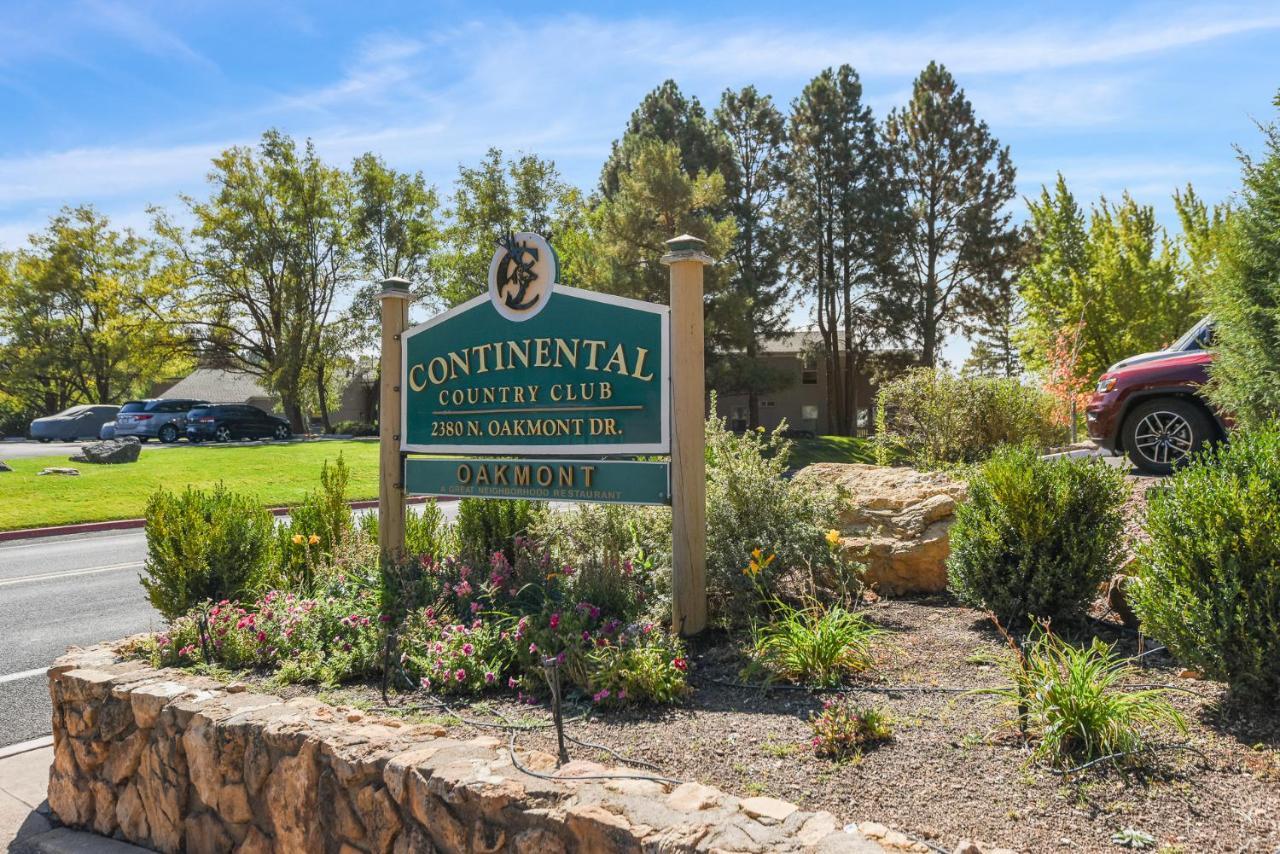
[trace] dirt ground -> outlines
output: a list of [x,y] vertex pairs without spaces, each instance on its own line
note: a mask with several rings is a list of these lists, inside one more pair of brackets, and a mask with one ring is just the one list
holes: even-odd
[[[1220,684],[1192,677],[1163,651],[1142,656],[1138,685],[1171,685],[1170,701],[1187,717],[1188,735],[1171,730],[1154,734],[1153,742],[1186,748],[1161,751],[1138,766],[1121,769],[1104,764],[1066,777],[1033,763],[1010,724],[1011,713],[991,697],[971,692],[1005,683],[999,664],[1008,647],[982,615],[943,596],[882,601],[867,605],[866,615],[887,632],[878,643],[877,664],[867,682],[850,691],[859,704],[875,706],[892,717],[893,740],[853,761],[837,762],[813,756],[808,716],[820,708],[822,698],[800,690],[741,688],[741,645],[715,634],[696,640],[690,651],[690,695],[680,706],[603,712],[579,705],[567,710],[569,734],[653,765],[662,776],[709,783],[741,796],[767,795],[828,811],[849,822],[875,821],[948,852],[963,838],[1028,852],[1118,850],[1111,835],[1128,828],[1152,835],[1163,852],[1275,852],[1280,850],[1280,709],[1240,708]],[[1130,656],[1155,644],[1119,627],[1100,600],[1090,621],[1075,627],[1054,626],[1063,635],[1082,641],[1095,634]],[[546,721],[548,710],[496,694],[482,702],[455,705],[452,710],[471,720]],[[323,693],[329,702],[369,709],[380,708],[379,691],[366,685]],[[519,732],[518,746],[556,752],[550,729]],[[1149,478],[1135,478],[1135,496],[1126,509],[1134,535]],[[476,728],[438,713],[418,712],[464,736]],[[570,744],[572,757],[614,762],[603,750]],[[425,702],[407,694],[399,702]]]

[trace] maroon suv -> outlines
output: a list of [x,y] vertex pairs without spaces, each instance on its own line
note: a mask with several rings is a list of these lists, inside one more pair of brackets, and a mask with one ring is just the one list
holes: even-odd
[[1208,441],[1224,438],[1231,422],[1220,417],[1198,392],[1208,378],[1207,369],[1214,356],[1206,349],[1214,339],[1212,318],[1205,318],[1168,349],[1132,357],[1117,363],[1101,376],[1086,410],[1089,436],[1099,445],[1111,453],[1125,453],[1137,468],[1152,474],[1168,474],[1184,459]]

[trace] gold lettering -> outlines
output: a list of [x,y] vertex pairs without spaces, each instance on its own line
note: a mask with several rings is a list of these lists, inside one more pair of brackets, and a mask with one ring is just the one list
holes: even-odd
[[613,354],[603,370],[610,373],[614,365],[617,365],[616,373],[624,376],[628,375],[625,354],[625,350],[623,344],[618,344]]
[[536,471],[536,478],[538,485],[545,487],[550,486],[554,478],[552,470],[549,466],[542,465],[538,467]]
[[470,483],[472,475],[471,467],[466,464],[462,464],[457,467],[456,473],[456,477],[459,483],[465,485]]
[[585,369],[593,371],[598,370],[597,359],[599,350],[605,346],[606,342],[602,340],[587,339],[582,342],[589,350],[588,362]]
[[495,467],[494,474],[494,484],[508,485],[507,476],[508,464],[502,464]]
[[514,468],[514,478],[516,486],[526,486],[530,484],[530,473],[531,467],[528,465],[522,465]]
[[534,340],[534,367],[551,367],[550,357],[551,347],[551,338],[538,338]]
[[475,479],[476,485],[487,485],[489,482],[489,478],[487,466],[482,463],[478,468]]
[[466,351],[453,351],[449,353],[451,379],[457,379],[459,371],[466,375],[470,375],[470,367],[469,358]]
[[568,465],[558,466],[558,478],[559,486],[566,487],[572,487],[574,484],[573,467]]
[[416,363],[410,369],[408,375],[410,388],[415,392],[419,392],[425,389],[428,383],[424,380],[419,380],[415,379],[415,374],[419,374],[426,371],[422,363]]
[[584,476],[584,484],[586,488],[591,488],[595,469],[595,466],[582,466],[581,469]]
[[571,339],[572,348],[569,347],[569,342],[561,338],[556,338],[556,346],[555,367],[560,368],[562,365],[562,359],[572,367],[576,368],[578,355],[579,343],[579,339]]
[[[449,368],[448,364],[444,358],[438,356],[431,359],[427,367],[428,376],[432,384],[440,385],[447,381],[449,372]],[[437,373],[437,366],[439,369]]]
[[632,372],[632,376],[637,379],[643,381],[650,381],[654,379],[653,374],[643,375],[644,365],[647,354],[649,352],[646,348],[636,347],[636,360]]
[[529,364],[529,339],[525,339],[521,342],[511,341],[506,342],[507,346],[508,362],[510,367],[514,368],[518,359],[523,367],[528,368]]

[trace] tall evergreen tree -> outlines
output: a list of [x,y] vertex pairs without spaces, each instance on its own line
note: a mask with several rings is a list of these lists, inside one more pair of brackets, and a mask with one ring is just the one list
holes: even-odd
[[892,257],[890,238],[901,220],[901,196],[891,179],[871,109],[862,103],[862,87],[856,72],[848,65],[819,73],[792,104],[786,204],[791,274],[814,296],[816,325],[822,341],[828,379],[828,431],[845,434],[853,432],[861,402],[857,400],[857,376],[863,372],[873,347],[899,337],[903,314]]
[[[1209,281],[1208,304],[1217,322],[1217,342],[1209,389],[1211,399],[1250,428],[1280,419],[1280,326],[1280,122],[1263,125],[1263,152],[1258,158],[1242,154],[1242,186],[1240,205],[1229,217],[1219,267]],[[1272,102],[1280,110],[1280,93]]]
[[1007,147],[1001,147],[984,122],[976,119],[972,106],[949,72],[942,66],[932,61],[915,81],[911,101],[904,109],[891,111],[884,127],[893,169],[907,195],[908,227],[901,233],[901,257],[912,294],[912,334],[920,347],[923,364],[934,366],[946,332],[958,326],[984,290],[1004,279],[1015,255],[1018,235],[1007,207],[1015,194],[1015,172]]
[[674,80],[669,79],[645,96],[632,114],[622,137],[614,142],[601,174],[600,191],[608,199],[619,191],[622,173],[634,170],[634,162],[646,140],[674,144],[680,152],[680,162],[687,177],[695,180],[700,173],[712,174],[718,171],[727,178],[732,159],[723,138],[696,97],[686,98]]
[[763,344],[785,332],[793,299],[782,273],[786,240],[780,216],[784,187],[786,144],[785,121],[770,97],[749,86],[739,91],[725,90],[715,114],[716,125],[728,141],[733,164],[726,188],[727,204],[737,226],[737,235],[727,255],[734,268],[727,285],[707,310],[723,318],[714,328],[720,337],[712,342],[712,386],[725,393],[745,393],[748,399],[749,427],[758,427],[760,395],[784,386],[790,378],[761,356]]

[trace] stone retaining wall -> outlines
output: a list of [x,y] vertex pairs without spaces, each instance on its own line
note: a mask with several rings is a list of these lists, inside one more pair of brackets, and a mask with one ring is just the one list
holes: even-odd
[[173,670],[155,670],[139,662],[121,660],[108,644],[64,655],[49,671],[55,753],[48,791],[49,806],[60,821],[163,851],[218,852],[518,852],[522,854],[643,851],[772,852],[881,852],[882,848],[855,832],[845,832],[829,812],[808,812],[773,798],[740,799],[695,782],[676,786],[645,780],[588,780],[598,774],[636,775],[636,771],[576,761],[557,770],[550,754],[520,751],[521,764],[556,777],[544,780],[515,768],[505,742],[489,735],[465,740],[447,737],[442,727],[407,724],[335,708],[308,697],[286,701]]

